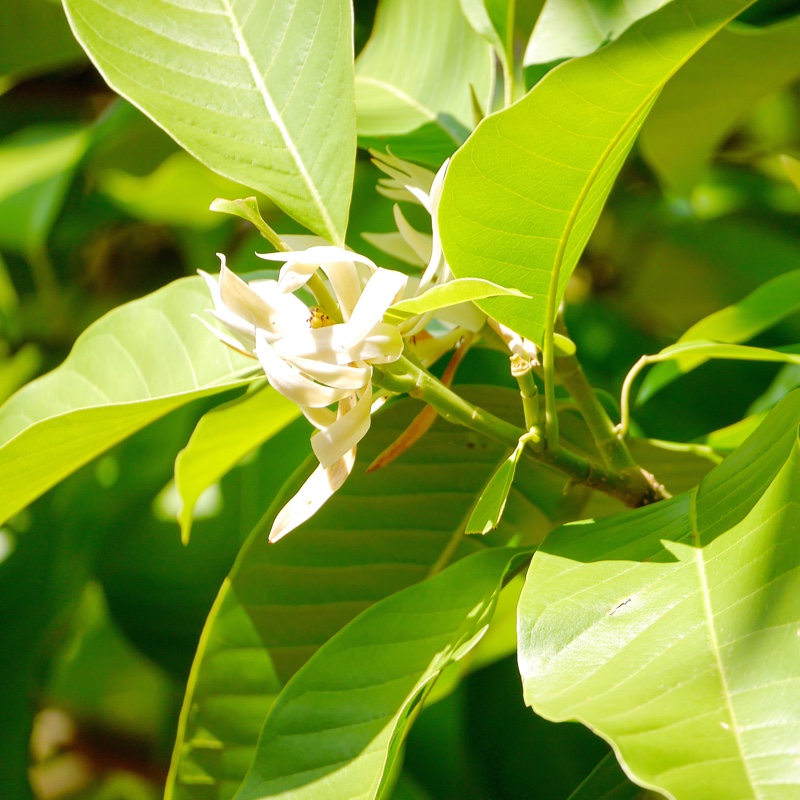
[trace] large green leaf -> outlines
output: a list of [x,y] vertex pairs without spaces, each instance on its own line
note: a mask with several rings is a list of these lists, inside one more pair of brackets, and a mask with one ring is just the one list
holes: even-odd
[[82,60],[84,54],[72,35],[60,4],[47,0],[0,0],[0,18],[3,22],[0,26],[0,78],[10,75],[16,77],[30,75]]
[[294,800],[378,798],[408,730],[434,680],[446,666],[459,660],[474,647],[489,625],[505,575],[529,556],[531,551],[495,548],[469,556],[437,575],[393,595],[369,608],[321,648],[285,688],[269,715],[260,736],[253,764],[236,799],[249,800],[290,795]]
[[595,523],[578,523],[555,530],[535,554],[519,606],[520,665],[526,701],[547,719],[579,719],[612,743],[627,772],[640,783],[685,800],[796,797],[800,788],[797,758],[800,712],[800,607],[796,601],[800,587],[800,464],[800,391],[787,396],[746,443],[704,478],[697,489],[658,504]]
[[364,145],[384,146],[388,143],[400,157],[415,158],[437,166],[463,142],[474,125],[470,86],[486,111],[489,105],[493,84],[493,49],[468,24],[461,11],[459,0],[382,0],[379,6],[372,36],[356,62],[356,96],[359,138]]
[[[360,445],[354,474],[311,520],[275,545],[267,540],[271,519],[287,497],[280,498],[246,544],[209,617],[188,685],[167,793],[174,800],[227,800],[234,795],[248,768],[264,718],[287,680],[329,639],[349,621],[378,600],[422,580],[446,564],[482,547],[485,541],[503,541],[517,531],[533,543],[551,525],[533,503],[557,518],[563,499],[563,478],[521,462],[499,531],[480,541],[461,535],[472,505],[503,454],[503,447],[481,440],[469,431],[438,421],[420,443],[384,469],[365,475],[364,467],[398,437],[419,410],[419,404],[404,400],[376,417],[368,435]],[[495,399],[485,392],[470,397],[506,416],[518,407],[518,393],[503,389]]]
[[190,278],[178,281],[148,296],[116,309],[94,324],[79,338],[67,360],[57,369],[24,387],[0,408],[0,521],[4,521],[67,475],[119,441],[172,410],[196,398],[218,393],[247,382],[253,362],[223,346],[192,314],[201,314],[212,303],[201,278]]
[[300,222],[336,244],[343,244],[353,180],[355,143],[352,10],[348,0],[186,0],[177,4],[160,0],[64,0],[73,31],[111,87],[140,108],[193,155],[219,173],[266,194]]
[[181,537],[185,544],[189,539],[195,505],[204,491],[226,474],[246,456],[280,431],[300,415],[300,408],[268,386],[210,411],[201,418],[185,448],[179,453],[175,463],[175,484],[181,500],[181,508],[178,518],[181,528]]
[[698,53],[664,90],[642,130],[641,145],[643,155],[665,184],[678,191],[687,192],[703,173],[716,148],[746,112],[763,97],[778,90],[800,74],[800,60],[797,55],[800,45],[800,17],[765,28],[731,27],[721,32],[708,46]]
[[524,65],[543,64],[568,58],[588,55],[609,41],[617,38],[636,21],[662,7],[669,0],[595,0],[547,0],[536,22],[524,56]]
[[[751,293],[738,302],[722,309],[697,322],[679,338],[678,344],[701,340],[730,344],[736,344],[750,339],[771,327],[800,309],[800,269],[776,277],[762,284]],[[700,366],[708,360],[707,356],[696,354],[681,359],[658,364],[649,372],[638,393],[637,400],[643,402],[678,377]]]
[[478,305],[500,321],[537,342],[542,340],[549,294],[561,300],[568,279],[595,224],[610,188],[655,97],[672,75],[729,20],[749,4],[748,0],[676,0],[633,26],[614,43],[592,55],[565,63],[548,74],[524,99],[502,112],[488,117],[454,157],[446,176],[438,218],[445,253],[456,276],[481,277],[522,291],[532,299],[498,298],[478,301]]

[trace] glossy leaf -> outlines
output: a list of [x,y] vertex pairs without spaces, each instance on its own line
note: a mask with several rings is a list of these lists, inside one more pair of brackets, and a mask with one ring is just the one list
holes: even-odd
[[[776,277],[762,284],[751,293],[738,302],[720,310],[697,322],[680,337],[678,343],[702,340],[723,343],[740,343],[748,340],[773,326],[800,309],[800,269]],[[637,400],[642,403],[678,377],[705,363],[706,357],[697,355],[692,358],[684,358],[679,361],[671,361],[656,366],[649,372],[638,393]]]
[[166,5],[158,0],[64,0],[73,31],[111,87],[136,105],[169,133],[187,151],[220,174],[266,194],[298,221],[336,244],[343,244],[354,174],[355,134],[352,65],[352,11],[348,0],[241,0],[198,0]]
[[493,84],[493,49],[468,24],[461,11],[459,0],[383,0],[379,5],[372,36],[356,62],[356,95],[359,139],[364,146],[385,147],[388,143],[399,157],[418,159],[437,167],[466,139],[473,126],[473,114],[470,90],[471,85],[485,109],[489,107]]
[[481,309],[526,337],[541,343],[550,291],[560,301],[568,279],[595,224],[615,178],[653,101],[670,77],[730,19],[749,4],[747,0],[676,0],[633,26],[614,43],[595,54],[563,64],[548,74],[525,98],[504,111],[487,118],[453,158],[446,176],[439,212],[440,229],[446,257],[457,277],[480,277],[519,289],[532,299],[502,298],[477,301]]
[[444,668],[470,652],[489,626],[505,576],[530,556],[530,551],[494,548],[467,557],[437,575],[393,595],[369,608],[321,648],[285,688],[271,711],[258,742],[254,762],[236,799],[247,800],[290,794],[296,800],[316,798],[377,798],[397,755],[399,747],[432,684]]
[[654,12],[664,5],[669,0],[583,0],[547,0],[544,5],[535,25],[524,55],[524,65],[543,64],[592,53],[603,45],[617,38],[636,21]]
[[[445,565],[481,548],[483,543],[462,535],[468,512],[503,454],[503,447],[479,439],[466,430],[439,421],[416,446],[383,469],[366,475],[363,469],[405,429],[421,407],[415,402],[404,400],[374,418],[369,434],[360,444],[354,474],[313,518],[275,545],[266,540],[273,516],[296,487],[288,486],[246,544],[209,617],[188,685],[166,798],[173,800],[230,800],[248,769],[264,718],[282,688],[315,651],[358,614],[385,597],[422,580]],[[534,468],[527,461],[520,466],[499,530],[487,536],[489,542],[504,541],[516,532],[534,544],[551,525],[540,508],[553,517],[563,514],[563,480],[549,471]],[[471,394],[470,398],[504,416],[518,411],[517,392]]]
[[643,128],[640,142],[643,155],[662,181],[674,190],[685,193],[701,178],[716,149],[746,113],[762,98],[777,91],[800,75],[800,60],[796,57],[800,46],[800,19],[796,18],[764,28],[733,26],[724,30],[686,66],[664,90]]
[[777,406],[754,436],[704,478],[697,489],[652,506],[594,523],[578,523],[555,530],[540,547],[531,564],[519,608],[520,665],[526,702],[547,719],[582,721],[612,743],[628,774],[641,784],[685,800],[728,800],[732,798],[793,798],[800,787],[796,753],[800,712],[800,609],[795,599],[800,588],[800,547],[796,533],[800,524],[800,392],[791,393]]
[[397,302],[389,310],[389,314],[404,317],[420,314],[459,304],[464,302],[480,300],[488,297],[507,296],[521,296],[520,292],[514,289],[509,289],[486,280],[485,279],[456,279],[439,286],[435,286],[418,296]]
[[112,311],[93,325],[79,338],[67,360],[55,370],[24,387],[0,408],[0,484],[5,488],[0,498],[0,521],[4,521],[56,483],[105,450],[161,416],[197,398],[214,394],[248,382],[253,362],[221,345],[192,314],[200,314],[212,303],[200,278],[182,279],[146,297]]
[[520,458],[525,444],[520,444],[512,452],[499,466],[481,493],[466,525],[465,534],[484,534],[497,527],[502,517]]
[[178,518],[183,542],[187,543],[190,535],[194,507],[203,492],[228,472],[247,455],[273,436],[300,415],[300,408],[268,386],[258,391],[214,409],[203,416],[197,425],[186,447],[179,453],[175,463],[175,484],[182,502]]

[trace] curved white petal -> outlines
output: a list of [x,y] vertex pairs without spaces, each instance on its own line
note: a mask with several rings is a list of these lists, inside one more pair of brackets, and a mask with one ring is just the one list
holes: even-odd
[[259,331],[256,344],[256,353],[270,383],[277,391],[299,405],[315,408],[325,407],[347,396],[351,391],[321,385],[302,374],[299,370],[285,362]]
[[378,268],[368,281],[348,322],[343,325],[347,330],[343,338],[343,345],[348,349],[354,347],[359,341],[363,340],[382,319],[387,309],[405,289],[407,276],[402,273],[392,270]]
[[317,408],[301,407],[301,411],[308,421],[316,428],[321,430],[331,425],[336,421],[337,417],[336,413],[327,407],[323,408]]
[[220,268],[219,285],[220,296],[222,303],[226,309],[254,327],[270,329],[272,325],[272,318],[275,314],[275,309],[251,287],[228,268],[223,261]]
[[344,413],[331,425],[315,434],[310,438],[312,447],[323,468],[327,468],[343,457],[345,453],[354,448],[367,432],[370,426],[372,398],[371,385],[368,385],[355,405]]
[[418,231],[407,221],[400,208],[396,203],[393,208],[393,214],[398,230],[405,241],[422,260],[426,265],[430,262],[432,254],[432,236]]
[[[344,320],[348,321],[362,292],[362,283],[357,269],[353,260],[346,261],[334,261],[326,263],[322,267],[330,282],[336,296]],[[372,265],[369,269],[378,269]]]
[[403,351],[403,340],[399,330],[394,325],[380,322],[372,328],[369,334],[350,348],[346,346],[349,340],[350,331],[345,323],[316,329],[310,329],[274,343],[274,348],[279,355],[287,359],[302,358],[309,358],[329,363],[345,365],[353,362],[388,363],[397,360]]
[[316,513],[319,509],[345,481],[351,472],[355,461],[355,447],[336,462],[326,469],[320,465],[312,474],[293,498],[279,512],[273,524],[269,537],[269,542],[275,542],[296,528]]
[[371,380],[372,371],[370,367],[355,367],[328,363],[314,359],[308,359],[300,357],[293,357],[287,361],[315,380],[328,386],[353,391],[363,389]]
[[339,261],[350,261],[362,263],[374,268],[377,266],[368,258],[358,253],[330,245],[325,246],[314,246],[302,251],[284,252],[278,252],[262,254],[256,253],[257,257],[267,260],[296,264],[307,264],[317,266]]

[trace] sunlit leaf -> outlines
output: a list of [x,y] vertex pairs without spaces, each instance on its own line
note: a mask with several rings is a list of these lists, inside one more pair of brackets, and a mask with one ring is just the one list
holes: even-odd
[[359,138],[362,144],[383,147],[388,143],[399,157],[414,158],[436,166],[442,163],[466,138],[473,126],[473,115],[470,91],[470,84],[486,109],[489,105],[493,84],[493,49],[468,24],[461,11],[459,0],[381,0],[371,38],[356,61],[356,96]]
[[435,286],[418,296],[394,304],[389,310],[389,316],[405,317],[424,313],[459,304],[463,302],[474,301],[489,297],[506,296],[520,296],[522,293],[514,289],[509,289],[486,280],[465,278],[453,280],[439,286]]
[[[421,406],[406,400],[375,416],[368,436],[361,442],[354,472],[345,484],[311,520],[275,545],[266,540],[273,516],[296,487],[288,485],[245,546],[209,617],[187,690],[167,793],[172,800],[229,800],[239,786],[250,763],[263,720],[284,685],[319,648],[354,617],[380,599],[420,581],[443,566],[481,548],[483,542],[463,535],[464,523],[477,496],[503,454],[503,448],[441,421],[414,447],[380,471],[365,475],[365,466],[404,431]],[[504,541],[516,532],[534,544],[552,524],[544,515],[563,515],[563,479],[526,461],[521,464],[498,532],[486,535],[489,542]],[[502,415],[519,412],[516,391],[488,392],[466,394]]]
[[348,0],[260,0],[235,3],[230,0],[195,0],[169,5],[158,0],[64,0],[73,31],[111,87],[140,108],[193,155],[222,175],[266,194],[298,221],[335,243],[343,243],[353,182],[355,135],[352,65],[352,11]]
[[800,309],[800,271],[788,273],[765,283],[739,303],[723,309],[695,324],[673,345],[662,350],[657,359],[663,363],[657,364],[646,377],[636,398],[637,402],[643,403],[677,378],[715,358],[749,361],[781,361],[792,364],[800,364],[798,354],[728,343],[748,340]]
[[526,702],[547,719],[579,719],[613,744],[628,773],[639,783],[687,800],[728,800],[732,797],[793,797],[800,785],[796,759],[797,721],[800,714],[800,609],[796,601],[800,585],[800,545],[796,534],[800,524],[800,392],[793,392],[776,407],[754,436],[708,475],[696,489],[661,503],[594,523],[578,523],[555,530],[539,548],[529,570],[519,609],[520,663]]
[[635,22],[662,7],[669,0],[595,0],[547,0],[544,5],[535,25],[524,55],[524,65],[542,64],[589,54],[608,42],[617,38]]
[[270,714],[258,742],[254,761],[236,800],[252,800],[288,793],[294,798],[376,798],[397,755],[398,749],[431,684],[445,667],[468,653],[482,636],[490,622],[505,576],[530,555],[530,551],[495,548],[469,556],[437,575],[393,595],[370,607],[321,648],[283,690]]
[[[492,44],[500,60],[509,63],[513,58],[514,18],[515,0],[460,0],[463,13],[474,29],[484,38]],[[484,113],[489,109],[484,108]]]
[[192,524],[193,510],[198,499],[206,489],[217,481],[247,455],[299,416],[300,408],[269,387],[260,390],[212,410],[202,417],[186,447],[179,454],[175,464],[175,481],[182,503],[179,518],[183,543],[188,541]]
[[510,455],[504,459],[481,493],[466,525],[465,533],[471,534],[475,533],[484,534],[497,527],[502,517],[524,445],[518,445]]
[[595,224],[615,178],[653,101],[670,77],[729,20],[749,4],[746,0],[676,0],[633,26],[614,43],[590,56],[568,62],[549,73],[525,98],[504,111],[487,118],[453,158],[446,177],[438,218],[446,257],[457,277],[482,277],[531,295],[531,299],[497,298],[478,301],[478,305],[495,318],[534,341],[541,342],[550,292],[556,301],[561,300],[570,275]]
[[0,408],[0,483],[4,489],[0,499],[0,520],[6,520],[68,474],[139,429],[193,399],[214,394],[248,382],[253,362],[223,346],[192,314],[201,314],[212,303],[200,277],[180,280],[148,296],[114,310],[93,325],[78,339],[69,357],[59,368],[24,387]]
[[777,91],[800,75],[800,60],[796,57],[800,44],[800,17],[764,28],[733,26],[724,30],[688,63],[662,93],[642,130],[641,147],[643,155],[662,181],[673,189],[685,193],[701,178],[708,163],[719,145],[746,113],[762,98]]

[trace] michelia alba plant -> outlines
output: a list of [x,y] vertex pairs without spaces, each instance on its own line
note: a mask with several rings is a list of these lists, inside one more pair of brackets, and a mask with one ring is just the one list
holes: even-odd
[[[715,223],[747,207],[731,171],[751,169],[761,202],[783,216],[800,213],[795,159],[777,144],[796,103],[800,19],[749,0],[681,0],[632,4],[471,0],[378,0],[376,13],[352,0],[62,0],[72,35],[129,113],[173,152],[148,178],[101,166],[93,181],[118,206],[148,222],[178,226],[189,274],[107,313],[82,332],[63,364],[20,388],[0,409],[0,533],[22,543],[46,492],[96,458],[94,496],[119,481],[116,452],[144,476],[157,451],[174,463],[174,474],[115,508],[114,528],[132,531],[124,558],[93,544],[66,608],[93,607],[172,677],[183,698],[179,719],[167,716],[172,756],[160,779],[143,770],[146,794],[180,800],[541,797],[718,800],[800,798],[800,354],[798,262],[784,256],[756,278],[708,281],[705,234],[685,226]],[[11,150],[49,187],[37,202],[54,220],[74,171],[108,157],[120,129],[135,140],[135,129],[113,111],[56,149]],[[175,563],[209,542],[234,542],[216,573],[204,557],[171,586],[168,565],[145,553],[139,512],[185,544]],[[151,587],[156,562],[172,599],[132,623],[108,575],[140,561],[149,566],[130,586]],[[173,631],[153,646],[148,627],[181,617],[168,603],[201,583],[206,595],[184,664]],[[33,227],[22,250],[55,313],[70,316],[53,290],[45,230]],[[73,788],[52,789],[41,764],[29,774],[38,797],[72,797]],[[756,223],[740,220],[714,245],[734,260],[748,249],[727,244]],[[631,269],[603,289],[603,265],[629,259]],[[26,752],[31,722],[25,715],[7,752]],[[64,665],[51,702],[71,710]],[[780,253],[800,252],[796,227],[786,223]],[[602,320],[618,317],[628,326],[610,347]],[[747,398],[734,408],[714,380],[727,381]],[[484,680],[516,710],[504,711],[478,689]],[[8,766],[20,794],[30,793],[25,771]],[[78,788],[109,777],[99,766]],[[672,408],[672,428],[651,408]],[[77,499],[54,506],[69,518]],[[709,405],[707,428],[694,423]]]

